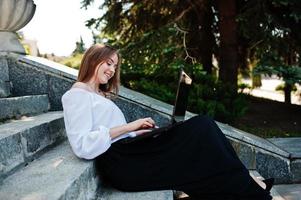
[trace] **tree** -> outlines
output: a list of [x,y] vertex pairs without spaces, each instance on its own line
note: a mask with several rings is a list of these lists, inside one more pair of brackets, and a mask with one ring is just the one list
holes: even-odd
[[239,21],[240,27],[240,34],[244,37],[248,44],[249,51],[252,51],[253,56],[257,59],[257,74],[261,72],[268,75],[275,74],[277,75],[285,81],[284,94],[285,92],[285,102],[290,104],[291,100],[290,93],[294,84],[299,82],[300,78],[299,72],[300,64],[301,34],[297,27],[301,26],[301,1],[278,0],[252,1],[248,0],[243,4],[241,6]]
[[[213,54],[221,58],[220,71],[221,80],[225,81],[236,88],[237,82],[237,48],[232,45],[237,45],[236,38],[236,25],[235,21],[236,13],[234,0],[224,5],[223,1],[216,1],[222,6],[217,6],[214,1],[206,0],[174,0],[162,1],[158,0],[148,1],[120,0],[122,1],[112,0],[106,0],[100,8],[107,10],[103,16],[89,20],[87,25],[91,27],[93,26],[97,28],[103,23],[103,32],[110,38],[117,38],[119,46],[122,48],[141,40],[144,34],[155,31],[162,32],[165,26],[165,30],[175,27],[176,31],[183,34],[166,35],[162,40],[169,43],[176,41],[173,45],[181,47],[183,52],[182,57],[187,64],[201,63],[204,69],[208,74],[212,74],[212,60]],[[222,9],[221,14],[223,20],[217,20],[218,12],[212,12],[218,8]],[[91,4],[92,0],[82,0],[83,7],[87,7]],[[143,40],[149,45],[153,45],[153,40]],[[233,7],[232,13],[227,13],[228,9]],[[171,37],[177,37],[171,41],[167,39]],[[138,55],[139,49],[136,50],[132,49]],[[233,52],[231,56],[227,54]]]
[[80,41],[76,42],[76,47],[72,53],[73,54],[71,55],[82,54],[84,53],[86,49],[85,50],[85,45],[81,36],[80,37]]

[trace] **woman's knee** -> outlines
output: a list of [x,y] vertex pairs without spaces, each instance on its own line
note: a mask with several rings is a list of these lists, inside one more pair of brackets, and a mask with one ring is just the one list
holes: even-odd
[[213,118],[207,115],[200,115],[193,117],[193,119],[194,123],[199,125],[202,126],[210,125],[215,124],[215,122]]

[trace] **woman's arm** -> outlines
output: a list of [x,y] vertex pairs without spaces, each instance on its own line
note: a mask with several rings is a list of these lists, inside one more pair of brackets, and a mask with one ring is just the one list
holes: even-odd
[[110,129],[109,134],[110,132],[110,137],[113,139],[119,136],[129,132],[134,131],[141,129],[153,128],[155,126],[155,122],[150,118],[141,118],[143,119],[139,119],[124,125],[118,126]]
[[[153,126],[154,122],[151,118],[143,118],[121,126],[110,128],[100,125],[98,127],[94,127],[93,123],[92,104],[90,93],[79,90],[73,91],[63,95],[62,100],[62,106],[63,104],[65,126],[68,139],[71,145],[73,151],[78,157],[88,159],[92,159],[101,154],[105,152],[111,145],[111,140],[119,136],[128,132],[134,131],[145,128],[149,128]],[[136,133],[140,134],[138,130]]]

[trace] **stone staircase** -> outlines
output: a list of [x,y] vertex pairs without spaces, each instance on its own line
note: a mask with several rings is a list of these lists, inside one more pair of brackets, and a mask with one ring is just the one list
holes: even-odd
[[[0,175],[0,199],[76,199],[119,200],[123,199],[144,200],[148,199],[161,200],[173,200],[173,191],[131,192],[121,192],[111,188],[105,187],[96,174],[94,162],[82,160],[74,156],[66,139],[60,97],[73,83],[77,75],[75,70],[33,57],[10,54],[0,55]],[[260,174],[266,177],[276,174],[280,184],[282,180],[290,184],[292,180],[298,181],[300,176],[298,164],[292,169],[290,162],[291,154],[268,141],[251,136],[224,124],[218,124],[230,140],[242,160],[256,175],[260,176],[255,170],[259,169]],[[144,116],[151,116],[161,126],[168,123],[172,107],[159,101],[121,87],[120,98],[116,99],[116,104],[122,109],[128,121]],[[277,185],[273,191],[274,199],[281,200],[286,196],[290,195],[285,188],[301,188],[297,183],[292,187],[288,185]],[[264,162],[273,163],[270,167]],[[186,113],[188,118],[194,114]],[[286,178],[288,174],[292,178]],[[276,190],[280,189],[278,194]]]

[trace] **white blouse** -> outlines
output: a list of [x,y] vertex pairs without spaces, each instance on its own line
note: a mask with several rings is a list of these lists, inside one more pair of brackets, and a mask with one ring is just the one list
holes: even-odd
[[112,140],[109,133],[110,128],[126,124],[127,123],[122,112],[114,102],[98,94],[79,88],[72,88],[65,93],[62,97],[62,102],[64,114],[64,119],[67,136],[73,151],[79,158],[92,159],[98,156],[108,150],[111,144],[125,137],[134,137],[136,136],[135,132],[124,134]]

